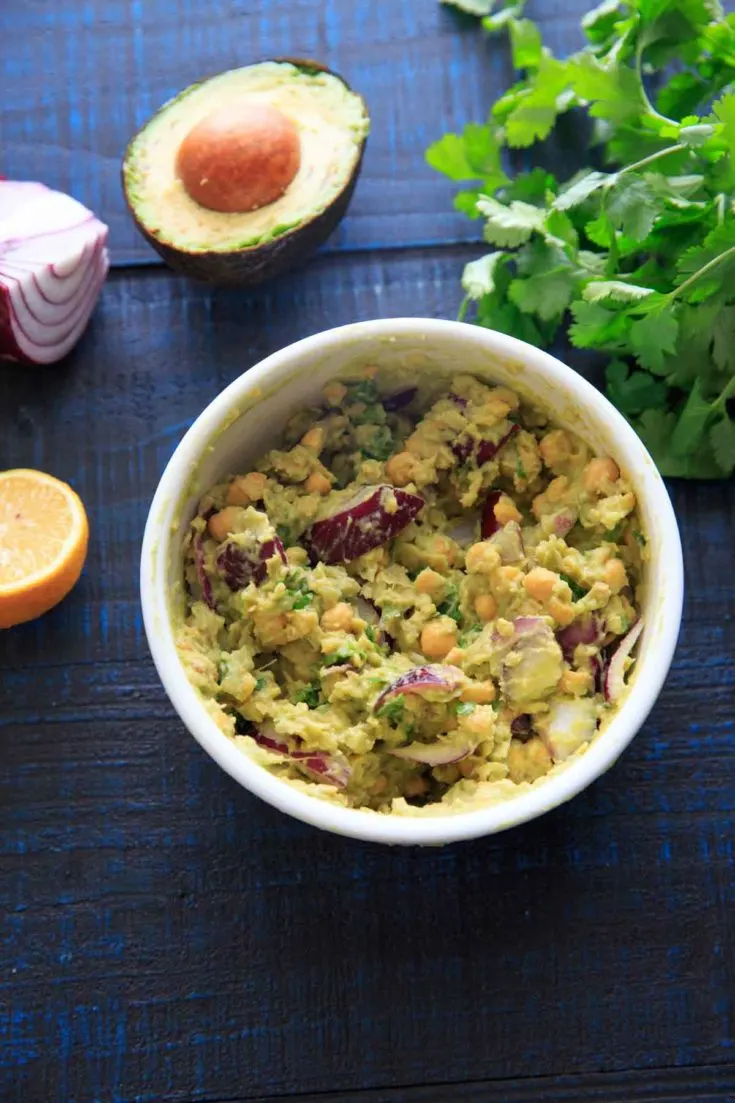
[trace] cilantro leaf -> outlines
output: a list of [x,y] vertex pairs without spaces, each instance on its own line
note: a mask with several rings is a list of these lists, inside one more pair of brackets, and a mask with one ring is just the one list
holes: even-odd
[[539,67],[542,57],[542,37],[537,25],[529,19],[513,19],[510,23],[510,38],[513,64],[516,69],[531,69]]
[[482,196],[478,201],[478,208],[486,219],[484,236],[487,241],[498,246],[517,246],[528,240],[533,233],[542,229],[545,221],[545,211],[537,207],[515,199],[508,206],[489,196]]
[[495,5],[495,0],[441,0],[441,2],[447,6],[453,7],[467,14],[478,16],[484,16],[489,14]]
[[642,242],[647,238],[663,206],[663,201],[653,193],[647,182],[642,178],[634,174],[622,174],[611,189],[606,205],[606,212],[616,228],[620,229],[625,236],[637,242]]
[[593,193],[615,178],[608,174],[597,171],[589,171],[575,177],[562,189],[554,202],[554,207],[558,210],[567,210],[582,203]]
[[631,324],[629,332],[631,346],[641,364],[655,372],[663,371],[665,355],[675,352],[678,332],[678,320],[672,309],[661,312],[649,314]]
[[586,302],[593,302],[636,303],[655,294],[652,289],[616,280],[606,281],[599,281],[591,280],[584,288],[582,294]]
[[735,420],[726,415],[713,424],[709,431],[709,438],[715,459],[725,475],[731,475],[735,469]]
[[502,112],[505,116],[505,128],[507,144],[512,148],[526,148],[536,141],[545,139],[550,133],[559,114],[570,106],[570,101],[565,101],[560,97],[568,82],[566,65],[552,58],[544,58],[538,68],[534,82],[522,88],[504,104]]
[[636,414],[649,407],[663,408],[667,402],[668,390],[666,383],[651,377],[648,373],[640,371],[630,371],[627,365],[621,361],[612,361],[606,368],[606,390],[609,398],[625,414]]
[[389,723],[395,726],[399,725],[402,721],[404,710],[404,697],[401,693],[387,701],[377,710],[376,716],[387,719]]
[[569,587],[572,593],[573,600],[578,601],[586,595],[588,591],[568,575],[562,572],[559,572],[559,576]]
[[506,254],[502,252],[493,252],[467,264],[463,271],[461,282],[463,288],[468,296],[472,299],[478,299],[483,295],[493,292],[495,288],[494,272],[499,262],[505,258]]

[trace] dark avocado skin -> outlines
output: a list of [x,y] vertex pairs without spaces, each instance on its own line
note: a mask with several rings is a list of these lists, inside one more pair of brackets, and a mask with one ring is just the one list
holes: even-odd
[[[128,208],[140,233],[171,268],[193,279],[214,285],[247,287],[254,286],[276,277],[304,263],[327,239],[346,213],[360,173],[367,139],[364,139],[350,177],[342,190],[325,210],[273,239],[259,245],[236,250],[189,253],[159,240],[142,226],[128,197],[123,176],[123,189]],[[349,90],[350,86],[339,74],[318,62],[310,60],[280,57],[272,60],[282,63],[289,63],[307,72],[325,72],[337,77]],[[123,168],[127,159],[126,151]]]

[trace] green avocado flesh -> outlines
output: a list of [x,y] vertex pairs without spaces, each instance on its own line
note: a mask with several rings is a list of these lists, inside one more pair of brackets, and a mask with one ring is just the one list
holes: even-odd
[[344,806],[402,815],[454,812],[514,797],[584,751],[615,711],[603,675],[619,643],[637,621],[646,552],[631,484],[610,458],[595,456],[587,444],[510,391],[460,373],[439,397],[427,402],[415,388],[379,387],[367,368],[365,376],[326,385],[321,407],[303,410],[289,422],[276,447],[206,491],[199,504],[183,548],[186,609],[175,633],[183,667],[217,725],[247,753],[283,779]]
[[[129,205],[144,232],[160,244],[188,253],[226,253],[262,245],[313,219],[329,208],[346,188],[358,166],[369,123],[363,101],[335,75],[285,62],[268,62],[226,72],[188,88],[160,109],[132,141],[125,158],[123,169],[124,188]],[[241,98],[262,102],[283,112],[297,127],[301,143],[301,167],[282,197],[257,210],[241,213],[223,213],[204,208],[188,195],[176,173],[176,156],[183,139],[203,118]]]

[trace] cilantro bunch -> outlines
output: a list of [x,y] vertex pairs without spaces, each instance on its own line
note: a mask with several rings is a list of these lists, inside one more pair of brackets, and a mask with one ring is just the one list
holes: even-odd
[[[470,124],[459,134],[447,134],[426,151],[429,164],[454,180],[473,183],[455,197],[456,209],[484,222],[484,237],[493,250],[466,266],[461,280],[465,296],[459,315],[544,347],[565,332],[574,347],[607,352],[606,392],[639,432],[665,475],[701,478],[726,477],[735,469],[735,111],[735,15],[725,16],[717,0],[605,0],[582,20],[585,48],[563,60],[551,56],[536,25],[522,15],[523,0],[508,0],[498,11],[493,0],[444,0],[482,18],[486,31],[508,30],[514,67],[522,74],[493,106],[487,124]],[[512,153],[548,139],[561,116],[576,109],[580,131],[589,123],[592,165],[563,181],[539,166],[510,176],[506,170]]]

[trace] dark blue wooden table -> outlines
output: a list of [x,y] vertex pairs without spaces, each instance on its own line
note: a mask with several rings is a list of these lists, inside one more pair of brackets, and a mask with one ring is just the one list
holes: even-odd
[[[223,0],[10,0],[0,7],[0,173],[43,181],[75,194],[110,224],[113,271],[89,333],[66,363],[51,369],[0,367],[0,465],[43,467],[74,484],[89,508],[93,536],[88,566],[72,598],[40,622],[0,635],[0,1100],[4,1103],[103,1103],[278,1100],[294,1103],[661,1103],[735,1100],[735,803],[733,514],[731,485],[673,485],[689,579],[685,623],[674,670],[654,714],[618,767],[565,808],[508,835],[434,851],[392,851],[324,835],[283,817],[244,792],[206,757],[176,719],[157,681],[142,634],[136,564],[147,506],[166,460],[192,419],[226,383],[275,348],[328,326],[379,315],[453,316],[462,262],[476,253],[474,227],[451,212],[450,188],[423,165],[422,149],[445,130],[481,117],[510,74],[504,49],[430,0],[273,0],[257,4]],[[306,269],[251,294],[207,290],[169,274],[136,236],[123,210],[118,179],[121,151],[136,126],[171,93],[204,74],[283,53],[321,58],[344,74],[369,101],[375,126],[350,216],[320,257]],[[535,14],[559,52],[575,47],[581,1],[536,0]]]

